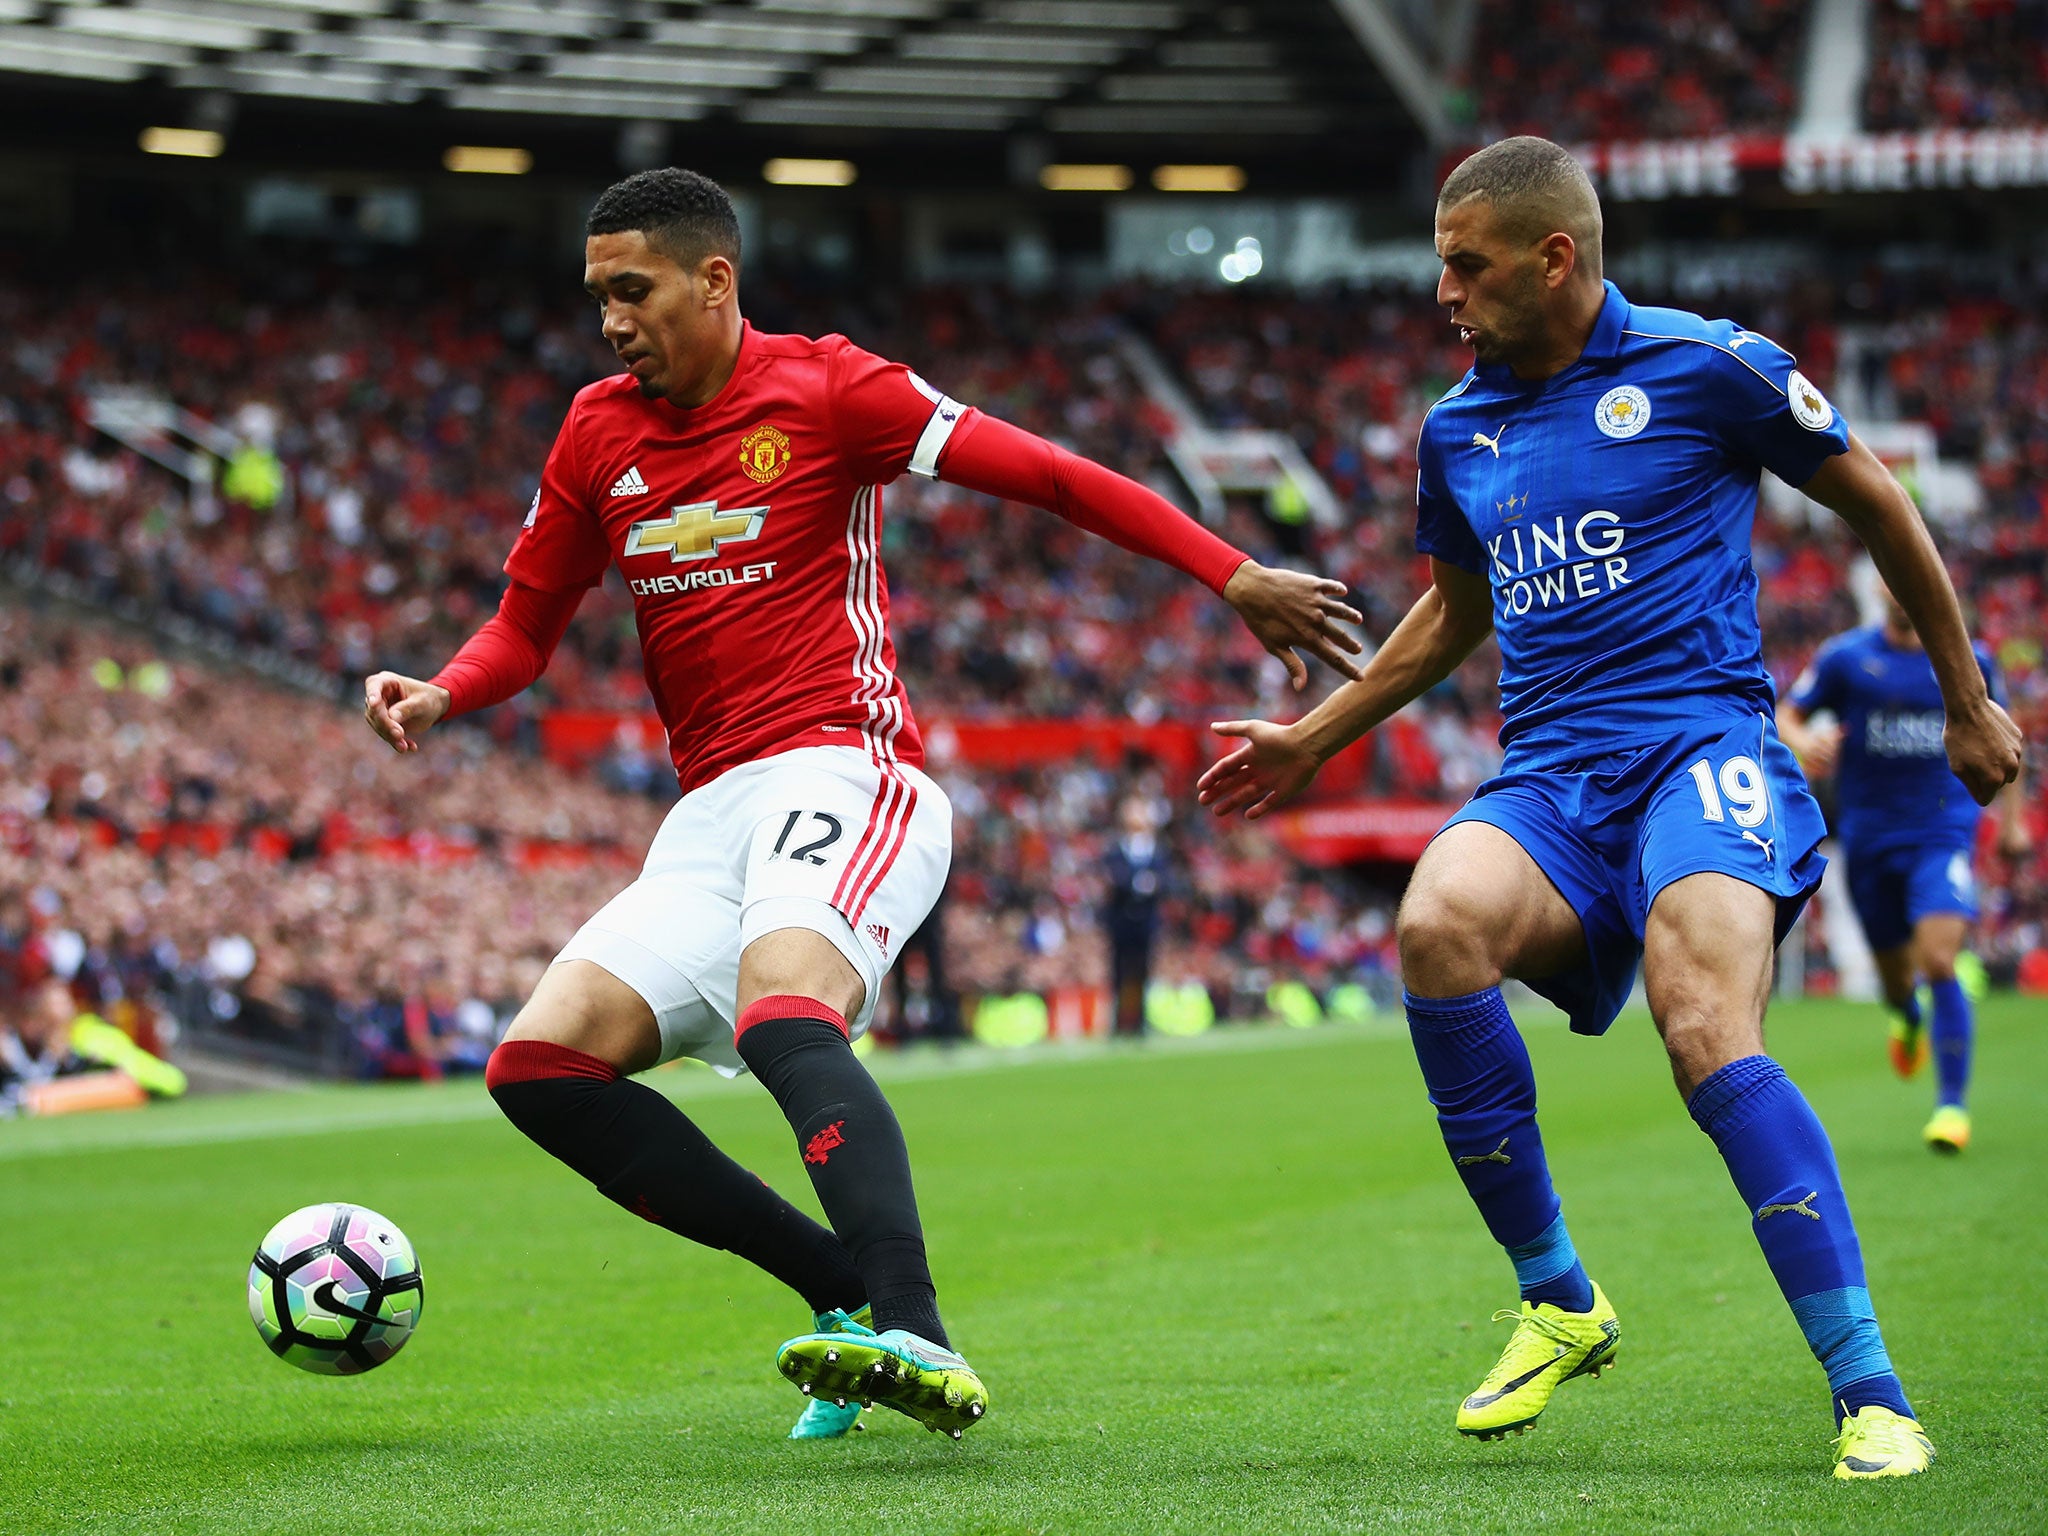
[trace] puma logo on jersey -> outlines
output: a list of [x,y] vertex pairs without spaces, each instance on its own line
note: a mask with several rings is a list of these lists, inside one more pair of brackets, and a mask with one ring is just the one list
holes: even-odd
[[1819,1222],[1821,1218],[1818,1212],[1813,1209],[1811,1203],[1818,1197],[1818,1191],[1813,1191],[1799,1201],[1767,1204],[1757,1212],[1756,1220],[1760,1222],[1773,1215],[1784,1213],[1796,1213]]
[[631,467],[611,486],[609,494],[614,498],[648,494],[649,488],[644,481],[636,465]]
[[758,539],[769,507],[761,506],[721,511],[715,501],[673,506],[668,516],[633,523],[624,546],[623,557],[658,553],[665,549],[672,563],[714,558],[727,544]]
[[1485,447],[1491,450],[1497,460],[1500,454],[1499,444],[1508,424],[1503,424],[1492,437],[1477,431],[1472,434],[1472,447]]
[[1504,1136],[1497,1147],[1489,1154],[1464,1156],[1456,1158],[1456,1166],[1462,1168],[1488,1163],[1511,1164],[1512,1158],[1505,1150],[1509,1142],[1509,1137]]
[[1742,346],[1762,341],[1761,337],[1744,331],[1738,333],[1730,340],[1729,351],[1738,351]]
[[1752,831],[1744,830],[1741,835],[1744,840],[1754,843],[1761,848],[1767,862],[1774,862],[1773,841],[1759,837]]

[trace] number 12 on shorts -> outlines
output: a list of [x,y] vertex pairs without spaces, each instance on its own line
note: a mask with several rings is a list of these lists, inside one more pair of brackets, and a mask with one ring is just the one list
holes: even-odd
[[[843,826],[838,818],[825,812],[795,810],[790,812],[769,855],[771,861],[785,856],[794,862],[807,862],[820,867],[828,862],[822,852],[838,842],[843,834]],[[790,846],[799,822],[807,815],[823,830],[815,836],[810,835],[817,828],[807,828],[802,836],[810,839]]]
[[1733,821],[1738,828],[1747,830],[1761,825],[1771,815],[1768,788],[1764,772],[1756,760],[1747,756],[1735,756],[1725,761],[1716,776],[1707,759],[1702,758],[1688,767],[1700,796],[1704,819],[1711,822]]

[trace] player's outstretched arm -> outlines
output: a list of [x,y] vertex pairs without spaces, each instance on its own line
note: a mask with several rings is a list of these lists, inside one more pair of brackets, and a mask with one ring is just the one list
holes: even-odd
[[1849,451],[1830,457],[1801,490],[1839,515],[1865,545],[1885,582],[1910,619],[1927,652],[1942,691],[1947,722],[1945,735],[1950,765],[1981,806],[2019,774],[2024,738],[2006,712],[1993,700],[1971,646],[1957,598],[1924,521],[1910,496],[1861,440],[1851,434]]
[[1998,849],[2006,857],[2016,859],[2023,858],[2032,851],[2032,836],[2025,817],[2026,774],[2024,768],[1999,792],[1998,807],[1999,816]]
[[386,671],[371,675],[365,682],[365,717],[372,730],[397,752],[419,751],[418,736],[441,720],[504,701],[531,685],[544,671],[586,588],[553,591],[531,587],[514,580],[509,584],[497,612],[430,681]]
[[1433,582],[1354,681],[1346,684],[1292,726],[1254,720],[1218,722],[1212,727],[1218,734],[1243,738],[1241,744],[1209,768],[1198,781],[1198,799],[1220,817],[1242,810],[1248,819],[1257,819],[1303,790],[1327,760],[1449,676],[1491,632],[1494,617],[1488,579],[1432,557]]
[[1824,729],[1811,725],[1809,712],[1792,699],[1784,699],[1777,704],[1776,723],[1780,737],[1798,760],[1805,773],[1811,778],[1825,778],[1835,770],[1842,733],[1838,727]]
[[1361,616],[1344,602],[1345,588],[1335,580],[1261,566],[1138,483],[998,419],[979,415],[951,439],[937,465],[938,478],[955,485],[1042,508],[1138,554],[1169,564],[1203,582],[1229,602],[1263,648],[1283,662],[1297,692],[1307,684],[1307,670],[1298,653],[1311,654],[1348,679],[1361,676],[1351,657],[1363,650],[1360,642],[1340,625],[1362,623]]

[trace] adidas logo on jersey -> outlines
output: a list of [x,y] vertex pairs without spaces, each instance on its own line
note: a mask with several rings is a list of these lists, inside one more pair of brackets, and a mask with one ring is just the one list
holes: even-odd
[[620,497],[648,494],[649,488],[641,477],[636,465],[628,469],[610,488],[610,496],[615,498]]

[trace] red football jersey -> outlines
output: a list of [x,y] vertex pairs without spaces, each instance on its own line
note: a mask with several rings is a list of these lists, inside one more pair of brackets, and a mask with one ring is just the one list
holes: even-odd
[[880,551],[881,489],[908,469],[931,477],[956,426],[974,414],[910,373],[834,335],[818,339],[763,334],[745,325],[735,372],[713,401],[690,411],[644,396],[626,374],[608,378],[579,391],[550,453],[535,503],[504,569],[527,586],[557,591],[593,586],[616,563],[633,595],[645,670],[684,793],[737,765],[803,745],[861,746],[880,763],[922,764],[921,740],[897,672]]

